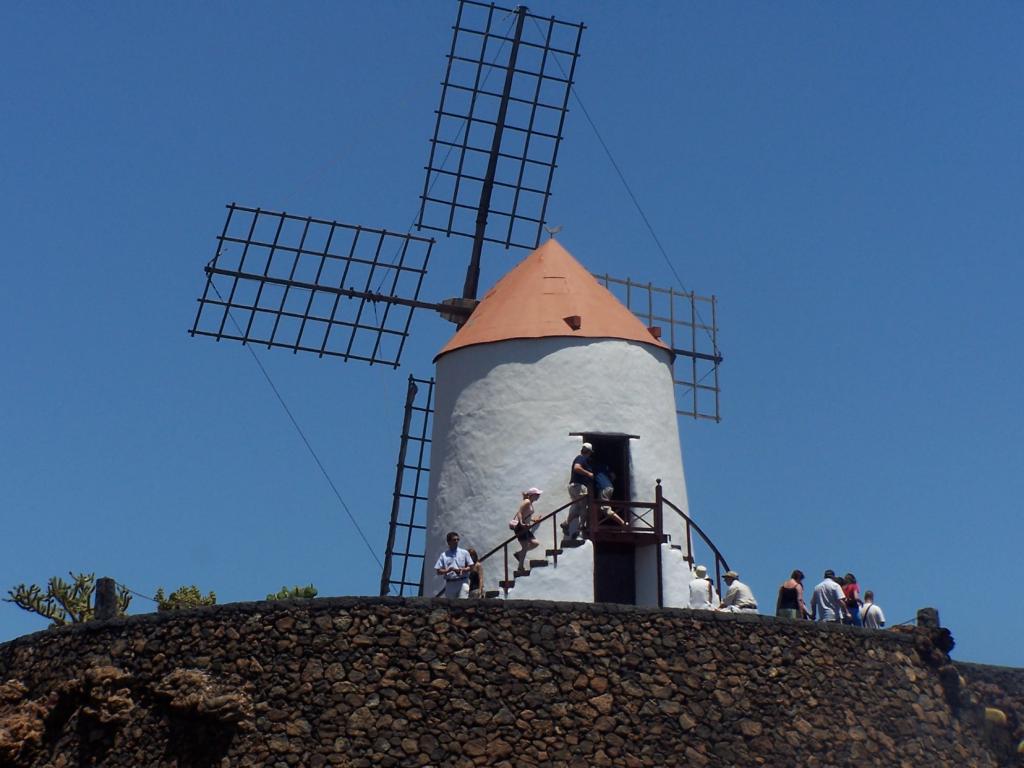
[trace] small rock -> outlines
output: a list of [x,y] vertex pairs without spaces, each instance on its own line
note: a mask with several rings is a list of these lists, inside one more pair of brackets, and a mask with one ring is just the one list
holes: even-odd
[[743,735],[750,738],[760,736],[763,732],[763,725],[759,722],[748,719],[743,719],[738,723],[740,731]]

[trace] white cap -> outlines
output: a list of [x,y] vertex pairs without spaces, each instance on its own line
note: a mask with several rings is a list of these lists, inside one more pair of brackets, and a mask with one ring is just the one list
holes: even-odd
[[584,442],[582,445],[582,450],[585,451],[592,451],[593,449],[593,445],[588,442]]

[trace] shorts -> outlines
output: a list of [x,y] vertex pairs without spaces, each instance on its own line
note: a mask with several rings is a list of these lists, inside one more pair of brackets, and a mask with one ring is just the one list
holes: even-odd
[[527,542],[534,539],[534,535],[532,527],[521,523],[516,526],[514,533],[517,539],[521,542],[525,541]]

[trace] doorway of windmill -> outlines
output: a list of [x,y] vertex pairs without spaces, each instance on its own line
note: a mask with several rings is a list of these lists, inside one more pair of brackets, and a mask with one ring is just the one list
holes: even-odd
[[628,501],[631,497],[631,469],[630,440],[639,438],[638,436],[623,433],[587,432],[576,432],[569,435],[581,437],[583,442],[589,442],[592,446],[591,466],[595,471],[603,465],[611,471],[614,489],[611,499],[619,501]]
[[[594,601],[636,605],[636,552],[635,543],[602,541],[594,539]],[[628,501],[631,497],[631,466],[630,441],[639,436],[622,433],[588,432],[571,433],[594,447],[590,467],[596,472],[604,467],[609,472],[614,486],[611,500]]]

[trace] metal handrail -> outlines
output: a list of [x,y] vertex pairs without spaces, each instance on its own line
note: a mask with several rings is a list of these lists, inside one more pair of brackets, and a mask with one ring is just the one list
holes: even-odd
[[[572,498],[570,501],[541,517],[540,521],[535,524],[538,528],[549,519],[552,521],[553,563],[556,567],[559,548],[557,515],[581,500]],[[500,582],[506,598],[508,593],[509,571],[509,565],[508,548],[510,544],[518,542],[518,537],[513,534],[510,538],[498,545],[478,559],[478,562],[482,562],[499,551],[503,551],[503,567],[504,577]],[[590,500],[590,493],[583,499]]]
[[[570,507],[580,499],[573,499],[543,516],[537,524],[538,527],[550,518],[552,520],[553,542],[553,556],[554,564],[557,565],[558,550],[558,538],[557,515]],[[499,544],[479,558],[476,563],[481,563],[499,551],[503,551],[503,561],[504,575],[503,584],[507,584],[509,580],[508,565],[508,546],[518,541],[518,537],[513,534],[510,538]],[[444,591],[443,587],[435,596],[441,596]],[[508,587],[504,586],[505,597],[507,597]],[[589,494],[585,498],[589,501]]]
[[[595,499],[592,493],[578,499],[571,499],[563,505],[542,516],[539,522],[535,524],[538,528],[550,518],[552,525],[552,550],[553,564],[557,566],[559,547],[558,515],[580,501],[587,503],[586,516],[589,530],[595,531],[602,525],[597,511],[603,506],[608,506],[615,510],[626,510],[632,508],[653,510],[655,514],[654,522],[643,521],[648,527],[637,529],[629,526],[625,529],[643,533],[652,532],[661,537],[663,532],[661,506],[666,505],[677,513],[684,521],[687,553],[685,557],[692,570],[694,564],[691,529],[697,533],[714,555],[715,583],[718,594],[722,595],[721,588],[722,573],[731,570],[723,555],[699,525],[673,503],[662,495],[660,481],[656,485],[656,502],[643,502]],[[481,563],[500,551],[503,553],[503,578],[500,583],[507,598],[509,587],[509,565],[508,546],[518,542],[518,537],[513,535],[478,558],[477,563]],[[659,605],[661,603],[659,576]],[[661,570],[659,549],[659,575]],[[436,595],[443,595],[443,588]]]
[[711,550],[715,558],[715,586],[721,596],[721,577],[723,565],[725,573],[730,570],[727,561],[705,532],[685,513],[666,498],[662,498],[663,503],[675,511],[686,522],[686,545],[688,553],[685,559],[689,562],[692,570],[694,565],[691,541],[691,528],[696,531],[699,536]]
[[[538,528],[550,518],[552,523],[552,564],[557,567],[559,547],[557,515],[581,500],[587,504],[586,517],[588,530],[595,531],[602,526],[598,511],[601,506],[609,506],[615,509],[639,508],[655,511],[656,520],[660,519],[657,510],[658,506],[657,502],[642,502],[611,500],[597,500],[591,492],[585,496],[575,499],[570,499],[567,503],[544,515],[537,524]],[[503,554],[503,569],[504,577],[500,582],[506,598],[508,594],[509,568],[508,546],[519,541],[514,534],[479,558],[476,562],[482,562],[500,550]],[[657,522],[644,521],[647,527],[640,529],[641,532],[661,533]]]

